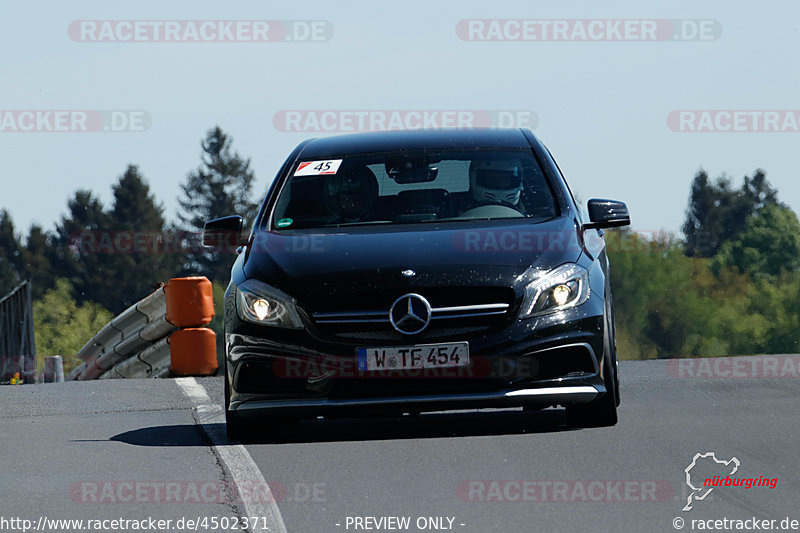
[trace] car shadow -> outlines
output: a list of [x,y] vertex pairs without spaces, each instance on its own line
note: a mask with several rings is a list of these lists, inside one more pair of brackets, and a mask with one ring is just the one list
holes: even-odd
[[[566,426],[563,409],[547,409],[535,412],[516,410],[501,410],[436,413],[424,413],[417,416],[319,419],[302,420],[280,424],[267,418],[256,418],[248,422],[247,435],[240,440],[244,444],[270,444],[423,439],[511,435],[560,432],[574,430]],[[209,446],[209,441],[200,426],[191,424],[144,427],[115,435],[109,440],[137,446]],[[224,440],[213,444],[236,443],[225,439],[225,424],[211,422],[205,429]]]
[[241,441],[246,444],[270,444],[363,441],[450,438],[485,436],[516,435],[557,432],[571,430],[566,426],[563,409],[548,409],[536,412],[518,410],[499,410],[439,413],[425,413],[415,416],[352,419],[344,418],[304,420],[278,425],[265,420],[261,422],[250,422],[247,434]]
[[208,446],[209,443],[199,426],[194,424],[180,424],[178,425],[156,426],[147,427],[129,431],[113,436],[109,440],[113,442],[118,442],[138,446],[167,447],[202,446]]

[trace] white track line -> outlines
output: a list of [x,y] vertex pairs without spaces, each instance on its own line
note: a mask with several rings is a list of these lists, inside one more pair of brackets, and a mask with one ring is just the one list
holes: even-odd
[[213,451],[229,474],[233,485],[236,489],[238,500],[244,508],[244,517],[265,517],[265,520],[258,519],[257,525],[264,525],[265,521],[269,531],[275,533],[286,533],[286,528],[279,509],[270,491],[265,502],[247,501],[254,499],[243,492],[237,487],[260,486],[269,487],[260,470],[244,446],[240,444],[231,444],[225,433],[225,420],[223,407],[212,402],[205,389],[192,377],[175,379],[178,386],[194,405],[197,423],[210,439]]

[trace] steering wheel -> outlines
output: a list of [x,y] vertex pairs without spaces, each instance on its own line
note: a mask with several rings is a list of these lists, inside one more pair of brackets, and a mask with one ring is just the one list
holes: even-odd
[[518,212],[524,216],[528,215],[517,205],[511,203],[505,200],[496,200],[493,205],[499,205],[505,207],[507,207],[513,209]]
[[503,203],[498,203],[481,205],[470,209],[462,213],[458,217],[471,218],[515,218],[528,216],[513,204],[505,202]]

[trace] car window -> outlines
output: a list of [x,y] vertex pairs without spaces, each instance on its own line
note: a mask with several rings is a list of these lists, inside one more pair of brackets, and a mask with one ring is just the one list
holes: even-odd
[[537,162],[529,151],[471,150],[467,151],[421,152],[400,152],[350,155],[322,160],[306,160],[298,162],[279,194],[272,219],[273,229],[300,229],[372,224],[405,224],[460,221],[478,219],[551,218],[557,214],[557,206],[550,186]]

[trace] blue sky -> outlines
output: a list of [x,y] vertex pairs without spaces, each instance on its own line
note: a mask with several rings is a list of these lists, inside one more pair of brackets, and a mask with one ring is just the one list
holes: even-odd
[[[236,151],[252,159],[259,195],[267,187],[286,155],[301,139],[320,135],[314,132],[280,132],[273,125],[274,114],[285,109],[348,110],[533,110],[539,118],[535,133],[549,146],[579,198],[606,197],[627,201],[636,230],[680,229],[692,177],[701,166],[715,177],[725,172],[737,181],[761,166],[788,205],[800,209],[800,187],[794,160],[800,132],[687,133],[671,131],[665,119],[672,110],[797,110],[800,79],[796,58],[800,43],[800,7],[794,2],[766,2],[743,9],[730,2],[571,2],[501,1],[411,1],[386,7],[373,2],[102,2],[0,2],[0,41],[3,45],[0,110],[145,110],[153,124],[144,132],[46,133],[0,132],[0,207],[10,210],[19,232],[25,233],[33,221],[52,229],[76,188],[89,188],[109,204],[112,185],[130,162],[138,164],[170,218],[175,219],[180,184],[199,163],[201,137],[217,123],[234,137]],[[71,41],[66,29],[73,20],[179,20],[324,20],[333,27],[333,37],[325,42],[236,43],[92,43]],[[723,30],[718,39],[703,41],[617,42],[466,42],[456,35],[456,25],[463,19],[700,19],[717,21]]]

